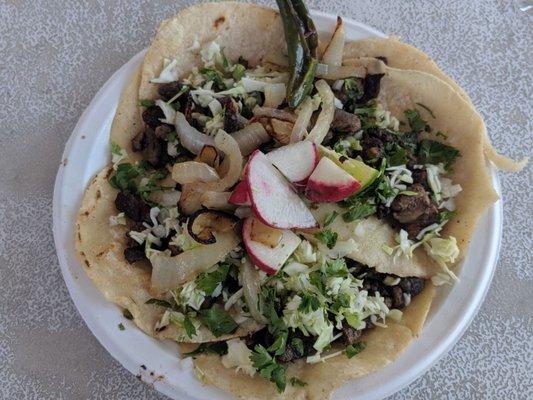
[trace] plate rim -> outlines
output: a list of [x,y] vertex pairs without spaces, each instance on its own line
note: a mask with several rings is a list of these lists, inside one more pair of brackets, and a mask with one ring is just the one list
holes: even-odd
[[[490,165],[490,171],[493,185],[500,198],[486,213],[484,217],[491,213],[494,220],[495,231],[490,238],[491,250],[488,256],[490,270],[484,274],[481,282],[474,290],[474,297],[464,310],[468,317],[463,319],[456,325],[447,339],[438,343],[430,354],[391,382],[365,396],[366,399],[377,399],[386,397],[404,388],[426,372],[451,350],[466,331],[477,314],[488,292],[498,262],[501,244],[503,225],[503,205],[499,178],[496,170]],[[108,332],[99,328],[95,319],[82,305],[82,301],[76,292],[75,282],[76,278],[71,270],[67,259],[66,252],[72,249],[63,249],[61,241],[61,224],[60,201],[64,189],[63,184],[65,165],[61,162],[55,180],[53,198],[53,232],[55,248],[61,271],[71,299],[87,327],[109,354],[125,368],[135,375],[137,364],[130,355],[114,343],[114,337]],[[119,77],[136,64],[140,65],[147,49],[145,48],[137,53],[118,69],[111,76],[97,92],[80,117],[65,145],[61,160],[67,160],[71,152],[75,140],[82,134],[81,129],[86,122],[91,112],[102,99],[104,95]],[[163,382],[158,382],[154,385],[155,389],[171,398],[189,395],[179,386],[172,386]],[[384,33],[363,23],[347,18],[343,18],[346,24],[365,30],[370,36],[387,37]],[[315,10],[311,10],[312,17],[321,19],[333,24],[336,18],[335,14]],[[353,379],[346,383],[344,387],[358,379]]]

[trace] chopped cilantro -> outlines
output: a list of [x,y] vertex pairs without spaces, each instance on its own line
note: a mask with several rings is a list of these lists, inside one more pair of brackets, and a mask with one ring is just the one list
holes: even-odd
[[317,239],[323,242],[330,250],[334,247],[336,243],[338,238],[338,234],[328,229],[317,233],[313,236]]
[[375,213],[376,211],[376,206],[360,200],[356,199],[351,201],[347,212],[342,215],[344,222],[351,222],[356,220],[365,218]]
[[191,338],[195,335],[196,335],[196,329],[189,316],[187,315],[186,315],[182,323],[182,325],[185,330],[188,337]]
[[407,162],[407,154],[405,149],[404,148],[397,145],[394,145],[393,149],[390,151],[388,156],[387,157],[388,164],[391,166],[405,165]]
[[298,308],[298,310],[303,312],[305,313],[309,313],[313,311],[316,311],[320,306],[320,302],[316,295],[309,293],[303,293],[301,296],[301,302]]
[[224,340],[219,342],[203,343],[199,345],[196,349],[190,352],[184,353],[183,354],[184,357],[191,357],[195,358],[199,355],[205,353],[210,353],[214,354],[223,355],[227,353],[227,344]]
[[274,342],[268,349],[269,352],[274,352],[275,355],[280,355],[284,353],[285,352],[288,336],[288,331],[281,331],[276,338]]
[[344,80],[344,91],[350,100],[356,101],[362,97],[364,92],[363,91],[363,86],[359,80],[354,78],[349,78]]
[[324,274],[330,277],[346,277],[349,273],[344,258],[339,258],[337,259],[333,259],[329,260],[321,267]]
[[132,314],[128,309],[124,309],[123,312],[124,319],[125,318],[129,320],[133,320],[133,318],[134,318]]
[[219,305],[215,304],[209,309],[204,309],[199,311],[201,322],[216,336],[214,337],[219,337],[223,335],[232,333],[236,331],[238,327],[238,325],[230,315]]
[[331,211],[326,217],[325,221],[323,226],[326,227],[332,223],[339,214],[335,211]]
[[275,383],[279,392],[284,392],[286,385],[286,374],[287,364],[278,364],[273,356],[272,357],[264,346],[257,344],[255,347],[250,357],[253,366],[259,373],[263,377]]
[[298,386],[303,387],[307,385],[307,383],[303,381],[296,377],[291,377],[289,380],[290,384],[293,386]]
[[151,304],[160,306],[166,308],[173,308],[173,306],[168,302],[167,301],[154,298],[151,298],[144,303],[147,304]]
[[139,105],[147,108],[155,106],[155,102],[153,100],[147,99],[140,99],[138,103]]
[[210,296],[214,292],[217,287],[225,281],[229,271],[230,265],[226,263],[222,263],[217,269],[212,272],[208,273],[203,273],[199,275],[196,279],[196,286],[198,290],[204,291],[206,295]]
[[455,216],[456,212],[454,209],[454,211],[442,210],[444,211],[440,211],[438,215],[439,219],[440,224],[441,223],[445,221],[447,221],[451,219]]
[[451,146],[449,146],[439,142],[427,139],[421,140],[420,147],[418,157],[420,163],[425,164],[434,164],[443,163],[446,169],[450,169],[449,168],[460,154],[459,150]]
[[417,109],[408,109],[404,111],[404,114],[407,119],[412,130],[416,132],[425,131],[429,132],[430,128],[426,121],[422,119]]
[[445,133],[441,131],[437,131],[435,135],[438,137],[442,137],[443,139],[447,139],[448,137]]
[[290,342],[292,348],[297,352],[300,357],[304,355],[305,351],[303,341],[301,338],[295,338],[297,337],[293,338],[292,338]]
[[236,64],[234,68],[232,76],[233,76],[233,78],[236,82],[240,81],[245,74],[245,70],[246,70],[245,66],[241,64]]
[[226,86],[220,73],[217,71],[213,69],[207,68],[203,68],[199,71],[208,81],[212,81],[215,88],[215,89],[220,90],[225,90]]
[[134,165],[130,163],[123,163],[118,165],[115,173],[109,180],[110,185],[115,188],[123,191],[136,192],[136,184],[135,179],[140,176],[144,172],[143,168]]
[[323,277],[321,271],[316,270],[318,271],[314,271],[309,274],[309,280],[311,284],[318,288],[319,291],[323,294],[325,294],[325,286],[323,281],[322,278]]
[[432,110],[428,107],[421,103],[415,103],[419,106],[427,111],[434,120],[436,118],[435,115]]
[[358,354],[366,348],[367,346],[365,342],[359,342],[352,345],[348,345],[345,350],[347,358],[351,358]]
[[124,325],[121,323],[119,323],[118,326],[119,330],[124,331],[125,329]]

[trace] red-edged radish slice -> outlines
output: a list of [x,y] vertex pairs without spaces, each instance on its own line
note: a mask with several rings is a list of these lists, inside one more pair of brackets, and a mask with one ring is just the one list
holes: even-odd
[[248,192],[255,215],[265,224],[274,228],[283,229],[301,228],[302,229],[315,227],[318,224],[305,203],[292,188],[290,184],[263,153],[257,150],[251,156],[246,167],[246,180],[248,188]]
[[308,180],[305,192],[306,197],[310,200],[316,202],[337,202],[348,197],[359,189],[362,185],[358,181],[328,158],[324,157],[320,161]]
[[319,156],[318,149],[315,143],[308,141],[304,141],[287,145],[274,150],[268,153],[267,156],[275,167],[291,182],[295,183],[305,181],[312,173],[319,161]]
[[253,264],[264,271],[269,274],[274,274],[283,266],[286,261],[299,245],[301,240],[296,234],[289,230],[280,230],[282,235],[277,246],[273,247],[251,239],[253,224],[258,221],[253,217],[249,217],[244,221],[242,231],[243,242],[247,252]]

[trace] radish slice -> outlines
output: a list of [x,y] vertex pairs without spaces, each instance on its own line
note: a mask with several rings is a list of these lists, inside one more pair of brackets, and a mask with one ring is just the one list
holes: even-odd
[[237,185],[229,198],[228,202],[235,205],[244,206],[242,205],[250,206],[251,204],[248,193],[248,189],[247,185],[245,181],[240,181]]
[[317,147],[315,143],[308,141],[304,141],[287,145],[274,150],[268,153],[267,156],[270,160],[291,183],[300,182],[306,180],[312,173],[319,161],[319,155]]
[[262,151],[257,150],[251,155],[246,168],[246,180],[249,194],[253,209],[257,217],[265,224],[278,229],[287,229],[298,228],[302,229],[315,227],[317,223],[304,201],[295,192],[289,183],[277,169],[272,164]]
[[283,266],[286,261],[299,245],[301,240],[296,234],[289,230],[282,230],[282,236],[280,241],[277,246],[273,248],[262,243],[251,240],[251,233],[253,224],[255,219],[251,217],[245,220],[242,229],[243,242],[247,252],[253,264],[269,274],[274,274]]
[[320,161],[308,180],[305,195],[309,200],[317,202],[337,202],[348,197],[359,189],[362,185],[358,181],[327,157],[323,157]]

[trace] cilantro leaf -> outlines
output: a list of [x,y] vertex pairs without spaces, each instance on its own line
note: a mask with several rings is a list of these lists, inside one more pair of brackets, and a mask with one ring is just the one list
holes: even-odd
[[426,121],[422,119],[417,109],[408,109],[404,111],[404,114],[407,119],[412,130],[416,132],[425,131],[429,132],[430,128]]
[[221,284],[226,280],[230,266],[230,265],[226,263],[222,263],[217,269],[212,272],[208,273],[203,273],[199,275],[196,279],[196,283],[197,289],[204,291],[210,297],[220,283]]
[[346,95],[347,95],[349,99],[355,101],[359,99],[363,96],[363,86],[361,82],[357,79],[353,78],[349,78],[344,80],[344,91]]
[[328,229],[317,233],[313,236],[317,239],[323,242],[330,249],[332,249],[335,245],[337,241],[338,237],[338,233]]
[[376,206],[356,199],[357,200],[352,200],[347,212],[342,215],[344,222],[351,222],[356,220],[365,218],[375,213],[376,211]]
[[326,218],[324,222],[324,227],[325,227],[331,224],[339,214],[338,213],[337,211],[331,211],[326,217]]
[[191,338],[195,335],[196,335],[196,329],[192,321],[188,315],[186,315],[182,323],[182,325],[185,330],[188,337]]
[[199,312],[202,323],[217,337],[235,332],[238,328],[238,324],[234,320],[220,305],[216,304],[209,309],[200,310]]
[[289,380],[290,384],[293,386],[298,386],[303,387],[307,385],[307,383],[303,381],[296,377],[291,377]]
[[214,354],[223,355],[227,353],[227,344],[224,340],[219,342],[214,342],[208,343],[210,342],[200,344],[196,349],[190,352],[184,353],[183,354],[184,357],[191,357],[195,358],[199,355],[205,353],[210,353]]
[[220,73],[217,71],[213,69],[207,68],[203,68],[199,71],[208,81],[212,81],[215,88],[220,91],[226,89],[226,86]]
[[359,342],[352,345],[348,345],[345,350],[347,358],[351,358],[358,354],[366,348],[367,346],[365,342]]
[[407,155],[406,150],[402,147],[395,145],[392,150],[391,150],[387,156],[387,161],[390,166],[394,166],[403,165],[407,163]]
[[250,357],[253,366],[263,378],[267,379],[275,383],[279,392],[284,392],[286,385],[286,376],[287,364],[278,364],[273,356],[272,357],[264,346],[257,344],[255,347]]
[[172,304],[164,300],[157,299],[155,298],[151,298],[144,303],[147,304],[151,304],[160,306],[166,308],[173,308]]
[[316,311],[320,306],[320,302],[318,298],[314,295],[310,293],[303,293],[301,296],[301,302],[298,308],[298,310],[303,312],[305,313],[309,313],[313,311]]
[[334,259],[329,260],[321,267],[324,274],[330,277],[343,277],[348,276],[349,272],[344,258],[340,258]]
[[305,351],[303,341],[301,338],[294,337],[296,338],[292,338],[290,344],[293,349],[297,352],[300,357],[304,355]]
[[245,74],[245,70],[246,70],[245,66],[241,64],[236,64],[234,68],[232,76],[233,76],[233,78],[236,82],[240,81]]
[[274,342],[268,349],[269,352],[274,352],[275,355],[280,355],[284,353],[285,352],[288,336],[288,331],[283,331],[279,333]]
[[460,152],[455,148],[433,140],[425,139],[420,142],[420,147],[418,157],[420,164],[433,164],[444,163],[446,170],[450,167],[458,156],[460,156]]
[[108,180],[111,186],[122,191],[135,192],[136,190],[136,184],[135,179],[141,175],[145,171],[140,167],[135,166],[130,163],[123,163],[118,165],[114,175]]
[[125,329],[124,325],[121,323],[120,324],[119,322],[118,327],[120,331],[124,331]]
[[438,215],[439,219],[440,224],[441,223],[445,221],[447,221],[451,219],[455,216],[456,212],[456,210],[452,211],[444,210],[442,211],[440,211]]

